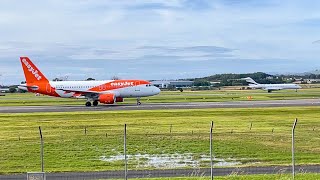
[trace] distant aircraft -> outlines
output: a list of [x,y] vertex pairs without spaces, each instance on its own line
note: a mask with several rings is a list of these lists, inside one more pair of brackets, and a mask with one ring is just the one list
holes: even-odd
[[249,87],[255,89],[262,89],[268,91],[269,94],[270,92],[285,89],[295,89],[296,91],[302,87],[296,84],[260,84],[254,81],[252,78],[248,77],[246,78],[242,78],[242,80],[246,80],[249,84]]
[[86,99],[85,106],[91,106],[92,103],[94,107],[97,106],[99,102],[105,104],[113,104],[117,102],[123,102],[124,98],[128,98],[137,97],[137,105],[141,105],[140,97],[152,96],[160,93],[160,89],[154,86],[149,82],[144,80],[114,80],[92,81],[49,81],[42,73],[32,62],[28,57],[20,57],[20,59],[24,73],[26,81],[26,83],[21,84],[17,87],[20,89],[26,90],[34,93],[38,93],[51,96],[66,98],[82,98]]

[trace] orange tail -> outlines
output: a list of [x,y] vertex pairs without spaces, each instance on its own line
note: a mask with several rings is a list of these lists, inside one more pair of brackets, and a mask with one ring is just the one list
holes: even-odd
[[27,83],[47,82],[48,82],[48,80],[42,73],[32,62],[28,57],[20,57],[20,59],[24,73],[25,77]]

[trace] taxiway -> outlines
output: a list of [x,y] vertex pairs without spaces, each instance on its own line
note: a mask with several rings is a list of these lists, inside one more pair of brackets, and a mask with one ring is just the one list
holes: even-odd
[[104,111],[127,110],[147,110],[170,109],[194,109],[217,108],[243,108],[266,107],[281,107],[304,106],[320,106],[320,99],[302,99],[300,100],[281,100],[259,101],[243,101],[221,102],[203,102],[181,103],[163,103],[143,104],[139,106],[131,104],[111,105],[100,105],[96,107],[87,107],[78,105],[74,106],[12,106],[0,106],[0,113],[17,113],[40,112],[66,112],[89,111]]

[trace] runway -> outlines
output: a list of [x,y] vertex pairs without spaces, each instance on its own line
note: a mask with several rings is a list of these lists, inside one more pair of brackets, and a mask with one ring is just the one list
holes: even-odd
[[243,108],[266,107],[281,107],[304,106],[320,106],[320,99],[304,99],[300,100],[281,100],[259,101],[243,101],[221,102],[203,102],[181,103],[163,103],[143,104],[139,106],[130,104],[120,105],[100,105],[96,107],[87,107],[79,105],[75,106],[0,106],[0,113],[19,113],[42,112],[67,112],[90,111],[106,111],[129,110],[147,110],[170,109],[194,109],[217,108]]

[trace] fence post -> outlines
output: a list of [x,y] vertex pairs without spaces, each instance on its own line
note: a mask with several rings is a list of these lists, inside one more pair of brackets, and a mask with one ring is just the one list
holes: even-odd
[[295,129],[298,119],[296,118],[293,124],[292,131],[292,175],[294,180],[295,176],[295,156],[294,158],[295,152],[295,148],[294,144],[295,138],[294,140],[295,136],[294,137],[295,133]]
[[213,121],[211,122],[210,135],[210,154],[211,168],[210,167],[211,171],[211,180],[213,180],[213,144],[212,140],[213,132]]
[[44,160],[43,156],[44,156],[43,146],[44,146],[43,142],[43,138],[41,128],[39,125],[40,143],[41,141],[40,159],[41,159],[41,172],[44,172]]
[[124,126],[124,153],[125,167],[125,180],[127,180],[127,156],[126,143],[127,129],[126,123]]

